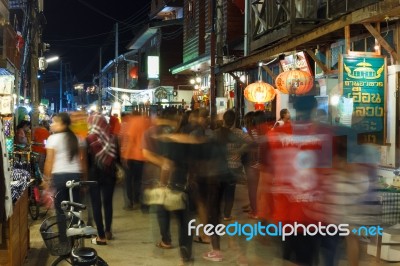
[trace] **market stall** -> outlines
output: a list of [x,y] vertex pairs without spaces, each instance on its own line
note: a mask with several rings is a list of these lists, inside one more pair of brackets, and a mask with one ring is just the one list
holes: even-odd
[[4,69],[0,69],[0,159],[0,233],[0,265],[22,265],[27,255],[29,244],[28,207],[28,192],[26,188],[28,185],[29,175],[18,175],[14,168],[15,157],[16,153],[14,150],[14,99],[13,94],[14,80],[14,76]]

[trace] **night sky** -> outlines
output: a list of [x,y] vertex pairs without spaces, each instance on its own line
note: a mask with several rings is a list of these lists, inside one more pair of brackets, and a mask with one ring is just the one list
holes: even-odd
[[[118,21],[119,25],[119,54],[126,52],[125,46],[132,40],[137,32],[139,32],[142,26],[147,23],[151,0],[78,0],[44,0],[44,14],[48,23],[44,28],[42,40],[51,45],[50,51],[46,52],[45,57],[49,58],[54,55],[61,57],[64,63],[69,63],[72,76],[76,76],[77,80],[81,82],[91,82],[93,75],[98,74],[99,68],[99,48],[103,47],[102,67],[115,57],[115,39],[114,26]],[[58,68],[57,63],[50,63],[49,70]]]

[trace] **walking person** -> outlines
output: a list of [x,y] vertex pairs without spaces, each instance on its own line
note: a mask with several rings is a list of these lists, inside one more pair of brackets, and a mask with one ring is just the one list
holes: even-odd
[[125,116],[121,128],[120,135],[119,135],[121,151],[120,150],[122,164],[125,170],[125,203],[124,210],[130,210],[137,209],[141,206],[143,211],[146,211],[146,207],[142,204],[141,199],[142,177],[145,157],[144,159],[142,148],[142,139],[145,131],[150,127],[151,123],[150,119],[136,111],[135,111],[130,115]]
[[[59,113],[53,117],[53,122],[50,128],[53,134],[49,136],[46,146],[46,158],[44,168],[44,189],[48,189],[50,186],[56,191],[55,205],[59,227],[62,239],[66,240],[66,224],[63,210],[61,208],[61,202],[69,199],[68,189],[66,187],[66,182],[72,180],[79,181],[83,172],[86,170],[86,163],[84,149],[84,145],[79,143],[78,139],[74,133],[70,130],[71,120],[67,113]],[[79,190],[76,188],[73,192],[74,201],[79,202]]]
[[[98,236],[92,240],[92,244],[102,245],[106,245],[107,241],[112,239],[112,234],[113,196],[116,180],[116,163],[118,159],[117,139],[111,134],[109,126],[104,116],[96,114],[89,117],[89,133],[87,137],[89,170],[89,180],[93,180],[98,182],[97,186],[90,187],[90,193],[93,212],[93,216],[98,232]],[[103,220],[102,207],[104,210],[104,223]]]
[[243,165],[241,161],[241,154],[246,151],[251,141],[250,136],[242,131],[242,130],[235,127],[235,118],[236,116],[234,110],[227,110],[223,116],[223,124],[222,128],[217,130],[222,133],[221,136],[226,138],[227,146],[227,157],[228,167],[230,171],[230,177],[225,185],[225,189],[223,195],[223,201],[224,205],[223,212],[224,221],[229,221],[233,219],[231,214],[233,206],[235,195],[236,185],[237,181],[244,173],[244,169]]

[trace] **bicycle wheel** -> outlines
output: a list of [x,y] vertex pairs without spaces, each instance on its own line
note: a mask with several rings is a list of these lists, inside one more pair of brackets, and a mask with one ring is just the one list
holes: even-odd
[[56,260],[52,262],[51,266],[58,266],[60,262],[64,261],[71,265],[72,265],[72,264],[69,258],[69,255],[65,255],[67,256],[59,256]]
[[33,220],[37,220],[39,216],[40,207],[37,201],[36,201],[33,189],[30,189],[30,192],[28,206],[28,210],[29,214]]
[[96,266],[108,266],[107,262],[103,261],[105,260],[103,259],[99,256],[98,255],[97,260]]

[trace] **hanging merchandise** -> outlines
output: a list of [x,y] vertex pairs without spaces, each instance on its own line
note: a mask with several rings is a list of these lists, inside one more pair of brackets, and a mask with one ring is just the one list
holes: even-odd
[[12,109],[13,103],[13,97],[11,96],[0,96],[0,114],[3,115],[8,115],[13,113],[13,107]]
[[6,138],[6,149],[8,154],[12,154],[14,151],[14,139],[13,137],[10,137]]
[[[0,163],[3,168],[3,176],[0,176],[0,186],[1,184],[5,185],[5,189],[3,190],[4,194],[1,195],[4,201],[0,202],[3,206],[0,207],[0,221],[7,220],[11,216],[13,212],[11,192],[10,168],[10,161],[8,155],[5,151],[6,151],[6,140],[4,134],[0,134],[0,150],[1,158]],[[0,132],[4,132],[4,121],[2,118],[0,121]],[[3,214],[1,210],[4,210]],[[4,209],[3,208],[4,205]]]
[[11,182],[12,200],[14,204],[20,197],[28,186],[28,185],[30,178],[30,174],[28,171],[20,169],[14,169],[11,174]]

